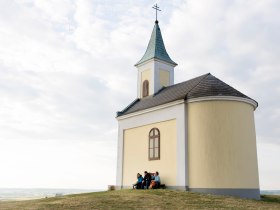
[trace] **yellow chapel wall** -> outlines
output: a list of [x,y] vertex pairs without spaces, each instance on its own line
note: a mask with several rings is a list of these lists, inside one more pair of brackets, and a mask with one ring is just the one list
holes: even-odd
[[[136,182],[136,175],[138,172],[144,176],[144,171],[153,172],[158,171],[161,178],[161,182],[169,186],[175,186],[176,184],[176,119],[170,120],[134,128],[124,130],[124,136],[123,177],[122,185],[126,187],[127,186],[132,186],[132,184]],[[151,129],[157,127],[160,131],[160,160],[156,160],[148,161],[148,136]]]
[[248,188],[259,189],[258,171],[254,117],[254,108],[250,104],[234,101],[204,101],[198,102],[188,103],[188,141],[189,175],[189,188]]
[[166,87],[170,85],[170,75],[169,71],[164,70],[160,69],[160,85],[161,87],[165,86]]

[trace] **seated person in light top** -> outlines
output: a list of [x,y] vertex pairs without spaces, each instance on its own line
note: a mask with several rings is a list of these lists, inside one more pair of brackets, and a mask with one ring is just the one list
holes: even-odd
[[141,189],[141,185],[142,185],[143,178],[141,174],[137,173],[137,181],[134,185],[133,183],[133,188],[134,190],[136,186],[136,189]]
[[154,177],[153,175],[153,182],[155,182],[154,186],[152,187],[155,188],[159,188],[160,186],[160,180],[159,173],[157,170]]

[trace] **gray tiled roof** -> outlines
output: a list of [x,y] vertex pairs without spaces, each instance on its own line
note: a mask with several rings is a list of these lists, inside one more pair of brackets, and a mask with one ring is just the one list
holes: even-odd
[[136,66],[149,60],[153,58],[156,58],[166,62],[170,63],[174,65],[178,65],[173,61],[172,61],[167,52],[165,48],[163,40],[160,29],[158,23],[158,21],[156,21],[152,32],[150,40],[148,46],[144,55],[138,63],[134,65]]
[[153,95],[140,99],[136,99],[121,112],[117,112],[117,116],[120,116],[142,110],[165,104],[170,102],[182,99],[186,100],[196,98],[208,96],[232,96],[250,99],[253,100],[247,96],[215,77],[209,73],[204,75],[203,75],[184,82],[180,83],[167,87],[163,88]]

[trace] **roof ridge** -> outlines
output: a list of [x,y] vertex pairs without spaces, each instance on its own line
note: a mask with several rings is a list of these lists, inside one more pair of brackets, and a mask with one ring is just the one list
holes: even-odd
[[192,80],[194,80],[200,77],[204,77],[202,79],[210,74],[211,73],[206,73],[208,74],[201,75],[188,80],[180,82],[181,83],[177,83],[166,87],[164,88],[169,88],[174,87],[178,85],[180,85],[184,83],[188,82]]
[[191,93],[193,89],[195,89],[204,79],[210,75],[212,74],[210,73],[209,73],[205,74],[205,76],[192,88],[191,88],[190,92],[189,90],[185,97],[185,101],[189,93]]
[[153,97],[157,95],[162,91],[167,88],[169,87],[163,86],[157,91],[157,92],[152,95]]
[[[159,27],[156,23],[155,26],[156,27],[155,30],[156,28],[155,33],[155,42],[153,52],[154,58],[156,56],[157,46],[157,40],[158,32],[157,27]],[[152,38],[152,35],[151,36]]]
[[236,91],[241,94],[252,100],[254,100],[257,104],[259,103],[250,97],[246,95],[248,94],[245,94],[241,92],[232,86],[218,78],[213,75],[212,76],[214,77],[219,81],[223,83],[228,87],[234,90],[235,91]]

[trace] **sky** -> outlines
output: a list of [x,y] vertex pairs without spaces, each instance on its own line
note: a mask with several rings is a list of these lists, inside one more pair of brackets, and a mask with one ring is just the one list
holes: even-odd
[[209,72],[213,75],[257,101],[259,105],[255,112],[260,186],[262,190],[280,189],[280,73],[280,0],[175,0],[171,1],[93,0],[14,0],[8,1],[0,0],[0,188],[71,188],[106,189],[108,185],[116,183],[117,131],[116,111],[120,111],[137,97],[137,70],[134,66],[144,54],[154,25],[155,13],[152,7],[157,2],[161,10],[158,15],[159,23],[167,51],[171,57],[178,65],[175,69],[175,84]]

